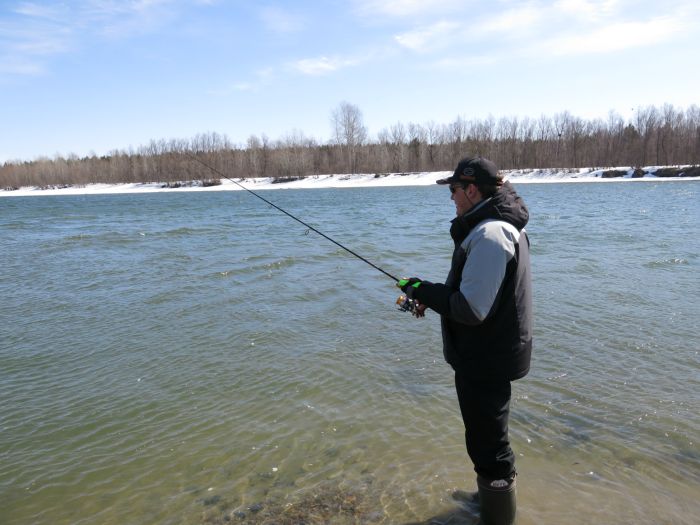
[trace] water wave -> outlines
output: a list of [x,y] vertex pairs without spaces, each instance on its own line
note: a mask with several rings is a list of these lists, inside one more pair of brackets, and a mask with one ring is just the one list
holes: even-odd
[[654,269],[663,269],[673,267],[679,265],[688,265],[689,263],[688,259],[679,257],[672,257],[648,262],[643,265],[647,268]]

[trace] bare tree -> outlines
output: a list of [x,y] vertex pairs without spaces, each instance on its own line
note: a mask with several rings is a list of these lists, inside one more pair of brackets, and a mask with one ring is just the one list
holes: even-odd
[[636,128],[641,137],[639,158],[641,159],[641,165],[646,165],[648,156],[648,147],[651,141],[651,139],[656,130],[656,125],[658,117],[658,110],[653,106],[649,106],[644,108],[638,108],[636,112],[636,117],[635,122]]
[[404,163],[405,154],[404,149],[406,142],[406,127],[400,122],[390,127],[392,166],[392,171],[399,172],[403,170],[405,162]]
[[440,126],[431,120],[425,125],[429,168],[434,168],[436,163],[436,150],[440,143],[442,138],[442,134],[440,131]]
[[625,124],[624,120],[620,114],[614,111],[609,111],[606,127],[606,135],[604,144],[605,156],[605,165],[610,166],[620,165],[623,153],[622,148]]
[[553,126],[550,118],[542,114],[536,123],[535,156],[534,162],[536,167],[549,167],[552,161],[551,146],[553,133]]
[[345,158],[347,170],[351,173],[355,173],[357,168],[357,156],[360,146],[367,140],[367,130],[363,123],[362,111],[357,106],[344,101],[332,112],[331,121],[335,142],[340,146]]
[[426,141],[426,132],[420,124],[408,123],[408,167],[409,171],[419,171],[422,166],[422,148]]
[[230,177],[267,176],[293,177],[319,173],[414,171],[423,169],[451,170],[458,158],[465,155],[486,155],[503,168],[546,167],[550,168],[616,166],[644,166],[648,161],[661,165],[700,164],[700,108],[695,104],[683,110],[672,106],[638,108],[628,121],[613,111],[604,119],[583,120],[566,111],[550,117],[542,115],[538,120],[513,117],[496,119],[491,115],[485,120],[465,120],[460,117],[446,125],[428,121],[426,125],[397,123],[382,130],[374,141],[369,140],[358,107],[343,102],[332,114],[334,140],[327,144],[319,144],[299,131],[293,131],[280,140],[272,141],[266,136],[250,136],[245,145],[236,146],[224,135],[214,132],[199,134],[190,139],[153,140],[137,148],[110,151],[108,155],[67,156],[41,157],[31,161],[8,161],[0,166],[0,189],[28,186],[50,187],[71,184],[137,182],[205,182],[211,174],[194,169],[187,154],[193,152]]

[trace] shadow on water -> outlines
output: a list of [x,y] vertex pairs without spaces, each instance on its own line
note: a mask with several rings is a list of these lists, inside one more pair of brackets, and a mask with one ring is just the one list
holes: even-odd
[[466,510],[459,508],[451,509],[424,521],[406,523],[402,525],[476,525],[478,522],[478,516]]
[[196,500],[202,506],[201,523],[217,525],[228,524],[253,525],[316,525],[332,523],[337,524],[371,524],[400,523],[404,525],[476,525],[478,521],[478,513],[467,505],[461,506],[457,505],[425,520],[405,522],[397,521],[386,514],[382,507],[379,496],[365,487],[357,490],[329,487],[292,501],[266,500],[246,506],[234,507],[220,496],[216,495]]

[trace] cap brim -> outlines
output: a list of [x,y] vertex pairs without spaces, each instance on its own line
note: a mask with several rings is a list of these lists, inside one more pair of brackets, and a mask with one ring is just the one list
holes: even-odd
[[452,179],[450,178],[446,178],[444,179],[440,179],[436,181],[436,184],[442,184],[442,185],[446,184],[450,184],[452,181]]

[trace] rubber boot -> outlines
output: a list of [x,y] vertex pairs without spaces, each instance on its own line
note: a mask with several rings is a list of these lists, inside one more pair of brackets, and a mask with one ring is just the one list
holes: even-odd
[[477,480],[480,508],[480,518],[479,525],[511,525],[515,522],[516,510],[516,482],[515,475],[509,478],[496,480],[489,480],[477,475]]

